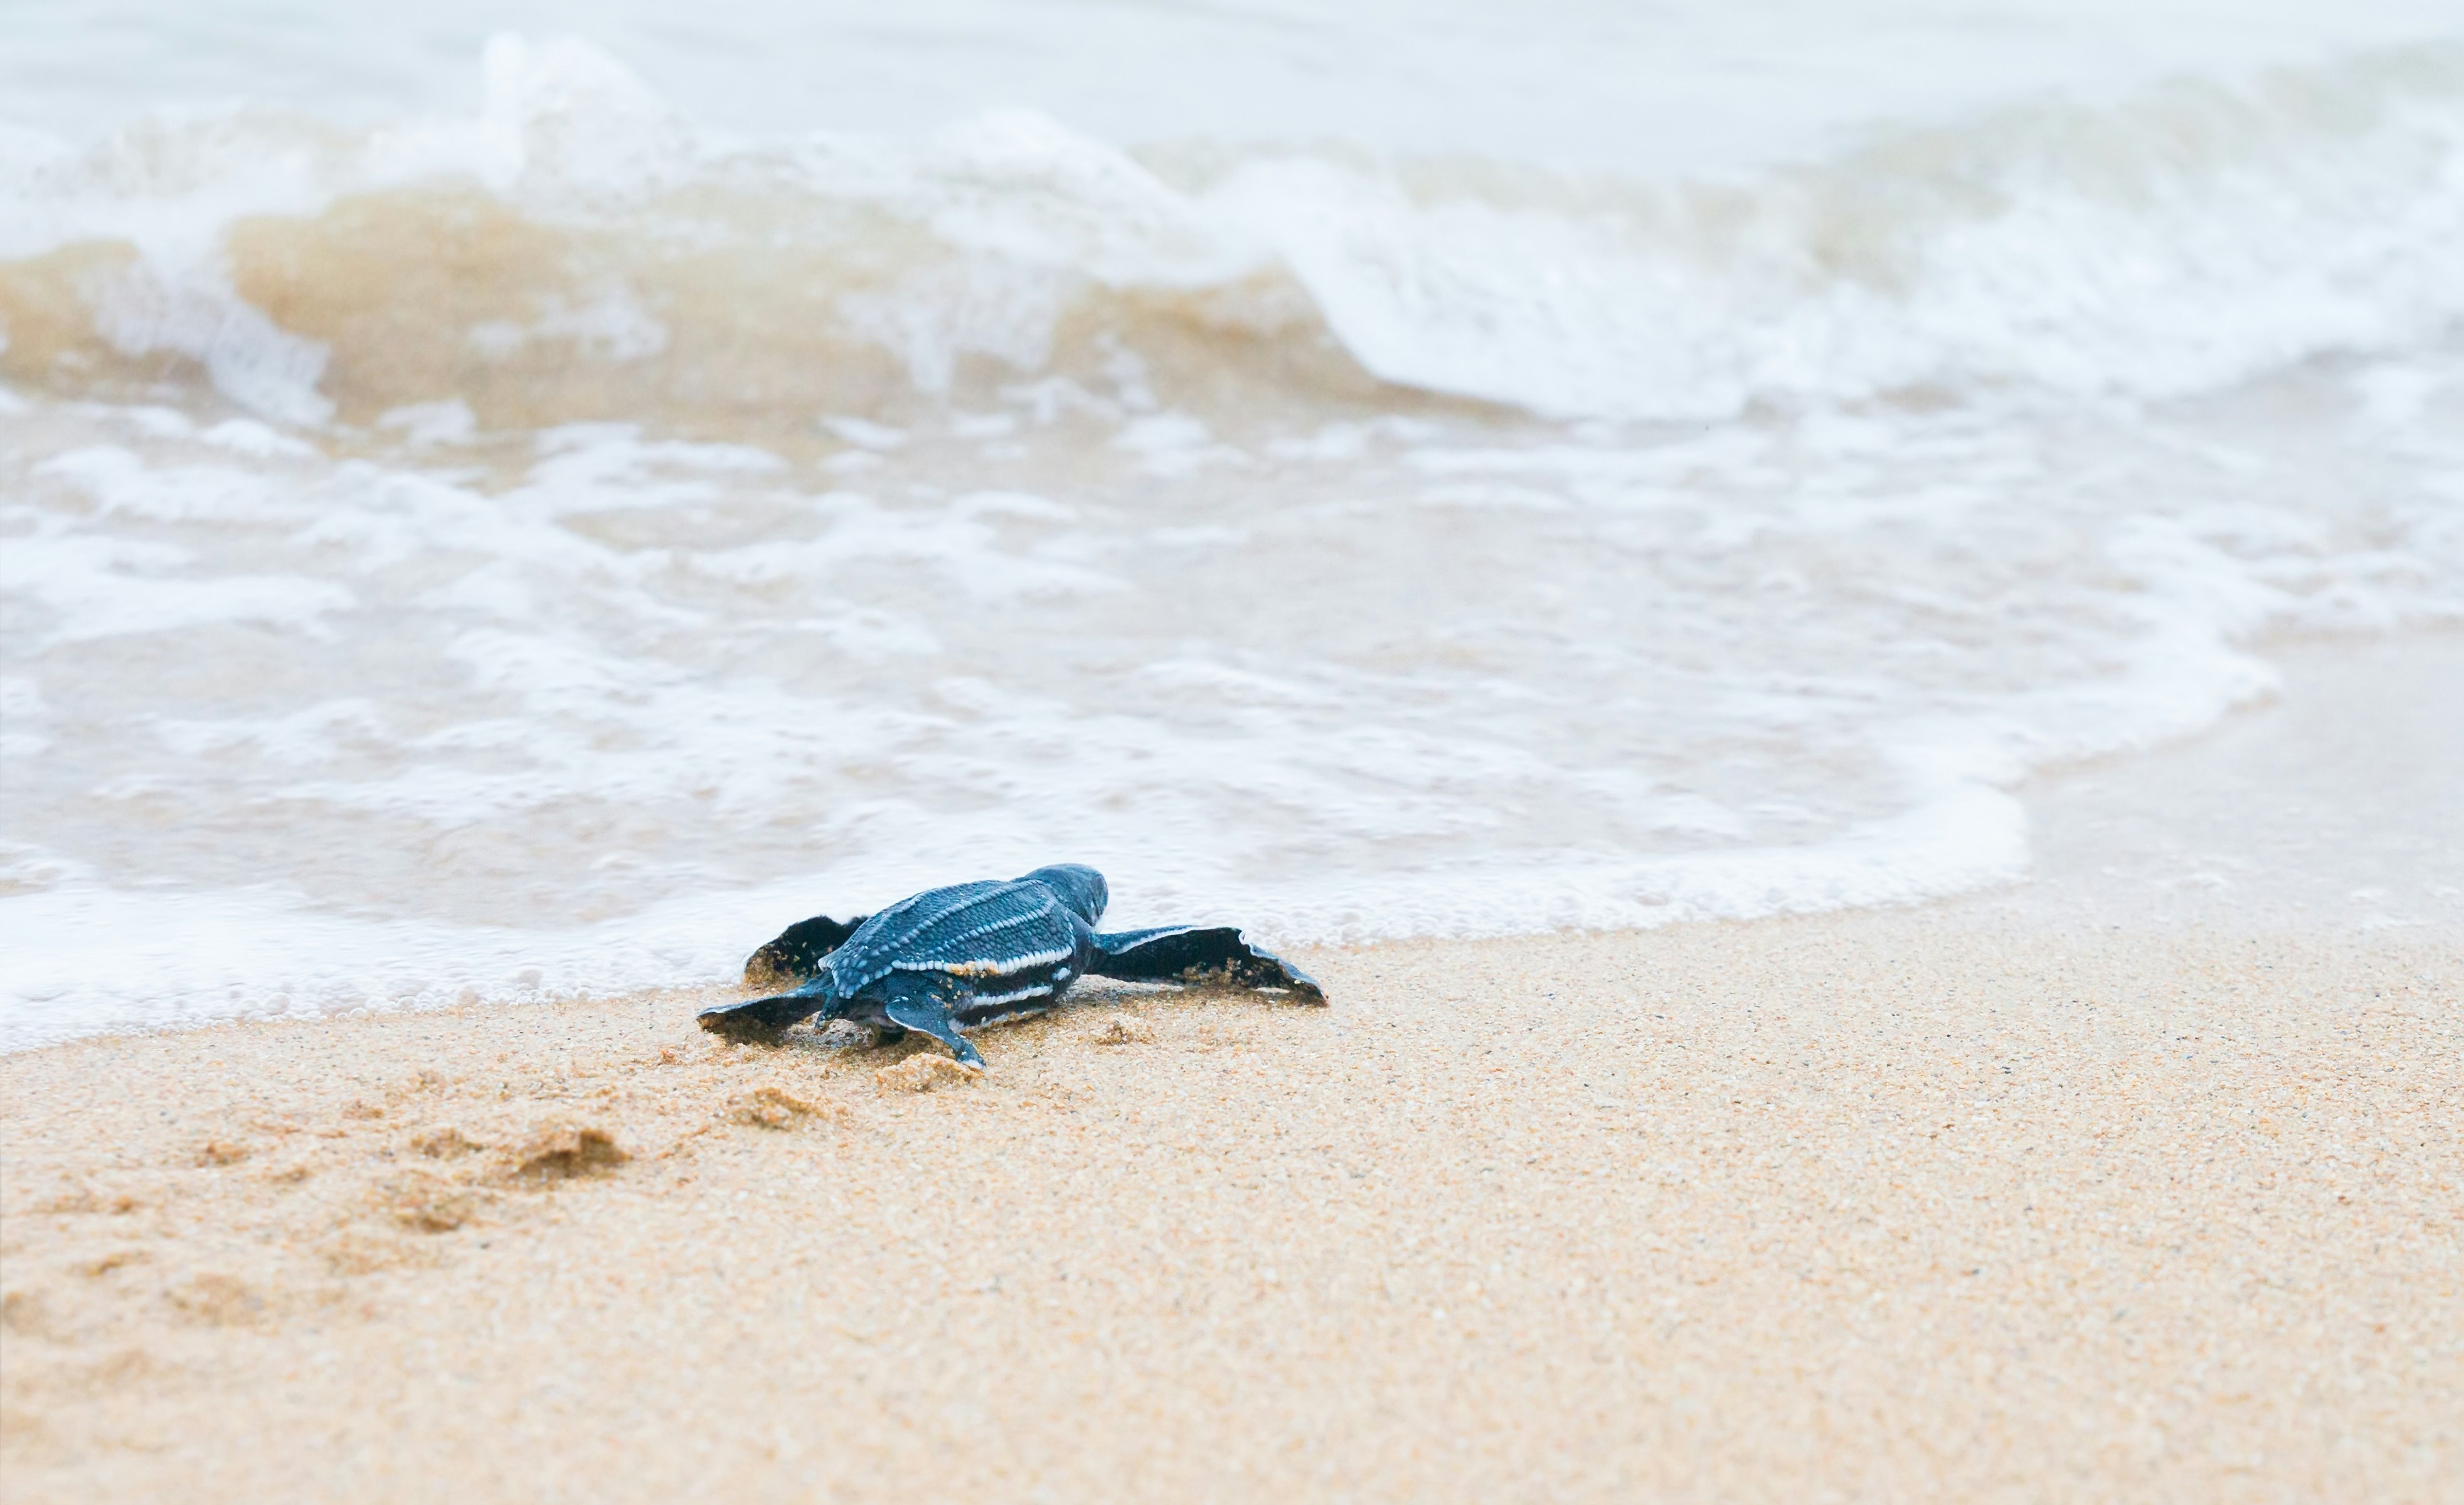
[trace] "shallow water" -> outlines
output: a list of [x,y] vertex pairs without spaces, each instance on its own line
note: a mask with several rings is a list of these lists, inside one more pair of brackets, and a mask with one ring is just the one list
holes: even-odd
[[2464,941],[2464,635],[2449,634],[2270,644],[2282,677],[2279,695],[2232,716],[2211,733],[2146,754],[2099,762],[2021,787],[2030,820],[2031,878],[1978,904],[1981,911],[2130,928],[2196,927],[2243,934],[2321,929]]
[[166,29],[138,11],[15,6],[0,162],[0,668],[2,1037],[16,1044],[130,1023],[651,984],[722,974],[787,918],[1065,858],[1106,868],[1124,922],[1224,917],[1292,942],[1619,925],[1905,902],[2013,883],[2033,870],[2028,780],[2189,740],[2279,689],[2265,643],[2394,635],[2464,623],[2464,33],[2430,9],[2276,10],[2220,28],[2207,8],[1912,10],[1384,14],[938,8],[890,30],[822,11],[713,11],[677,37],[619,8],[569,37],[486,41],[450,7],[375,22],[302,6]]

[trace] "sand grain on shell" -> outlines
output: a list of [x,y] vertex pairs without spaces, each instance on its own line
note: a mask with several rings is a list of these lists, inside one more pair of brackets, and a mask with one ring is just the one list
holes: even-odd
[[979,1040],[992,1070],[969,1079],[914,1053],[725,1046],[693,1032],[694,994],[98,1041],[3,1061],[0,1439],[11,1499],[891,1499],[926,1477],[946,1497],[1203,1499],[1900,1495],[2453,1499],[2464,1468],[2464,969],[2454,947],[2023,932],[1903,914],[1309,956],[1333,1008],[1123,991]]

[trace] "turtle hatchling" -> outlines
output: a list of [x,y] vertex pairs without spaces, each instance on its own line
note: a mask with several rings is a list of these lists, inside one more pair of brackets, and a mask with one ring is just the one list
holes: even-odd
[[843,921],[822,915],[792,926],[747,959],[746,986],[784,992],[704,1010],[697,1017],[705,1029],[738,1039],[769,1038],[807,1017],[850,1020],[891,1041],[912,1031],[940,1040],[962,1064],[981,1068],[981,1057],[961,1032],[1049,1011],[1077,978],[1089,975],[1141,982],[1220,983],[1287,992],[1297,999],[1323,1005],[1325,992],[1310,976],[1248,941],[1238,927],[1183,926],[1098,933],[1110,890],[1102,874],[1083,864],[1055,864],[1013,880],[971,883],[924,890],[869,916]]

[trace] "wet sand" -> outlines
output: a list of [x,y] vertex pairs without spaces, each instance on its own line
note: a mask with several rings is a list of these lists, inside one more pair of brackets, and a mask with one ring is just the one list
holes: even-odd
[[1128,990],[1092,993],[1060,1017],[981,1035],[990,1076],[957,1080],[914,1052],[722,1046],[691,1029],[697,994],[204,1031],[78,1044],[0,1060],[6,1322],[0,1437],[11,1499],[1630,1499],[1641,1497],[2464,1498],[2464,949],[2445,939],[2135,932],[2018,925],[1969,909],[1311,954],[1333,1008]]

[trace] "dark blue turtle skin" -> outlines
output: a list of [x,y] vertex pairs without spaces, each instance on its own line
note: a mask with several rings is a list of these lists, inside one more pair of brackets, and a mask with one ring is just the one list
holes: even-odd
[[1250,943],[1237,927],[1168,927],[1119,932],[1095,931],[1110,897],[1106,880],[1090,866],[1056,863],[1013,880],[977,882],[925,890],[871,915],[843,922],[823,915],[792,926],[747,959],[746,986],[785,991],[703,1011],[697,1017],[706,1030],[742,1039],[771,1038],[804,1018],[848,1019],[892,1040],[912,1031],[939,1039],[961,1063],[981,1067],[981,1057],[961,1032],[1049,1011],[1077,978],[1089,975],[1146,982],[1218,983],[1283,990],[1309,1003],[1325,1003],[1323,989],[1306,973]]

